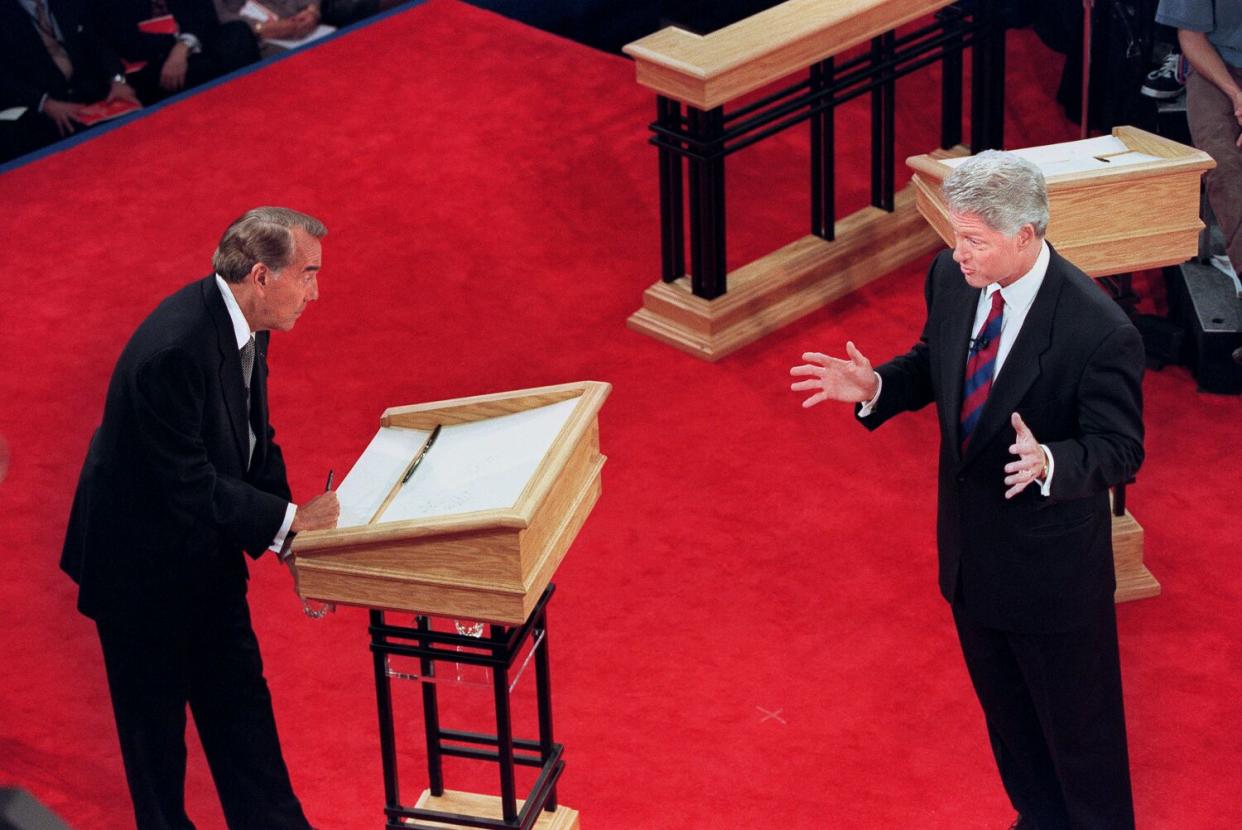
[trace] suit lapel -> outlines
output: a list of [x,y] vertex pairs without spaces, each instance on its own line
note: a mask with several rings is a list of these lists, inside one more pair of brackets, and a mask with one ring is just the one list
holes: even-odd
[[960,296],[953,298],[948,304],[949,312],[941,321],[939,332],[943,346],[944,357],[940,363],[941,376],[939,388],[944,390],[944,405],[940,411],[942,422],[942,434],[953,436],[952,447],[955,458],[960,455],[959,425],[965,367],[972,326],[977,308],[980,289],[972,289],[960,279]]
[[231,319],[213,275],[202,281],[204,302],[215,324],[219,357],[219,380],[234,436],[235,444],[244,471],[247,466],[249,439],[247,424],[247,408],[244,394],[240,356]]
[[1040,374],[1042,357],[1051,346],[1053,317],[1064,278],[1058,255],[1053,251],[1048,269],[1015,341],[999,373],[996,377],[963,461],[970,461],[997,431],[1011,428],[1010,417]]

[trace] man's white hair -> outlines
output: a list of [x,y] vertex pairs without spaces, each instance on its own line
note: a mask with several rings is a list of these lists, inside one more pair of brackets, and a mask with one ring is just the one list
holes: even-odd
[[943,183],[942,192],[950,212],[976,214],[992,229],[1012,238],[1024,224],[1031,224],[1037,237],[1043,237],[1049,220],[1049,213],[1046,184],[1043,174],[1035,164],[1010,152],[988,150],[975,155],[956,167]]

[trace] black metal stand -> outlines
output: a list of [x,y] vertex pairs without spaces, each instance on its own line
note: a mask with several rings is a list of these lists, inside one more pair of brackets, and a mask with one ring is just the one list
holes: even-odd
[[[517,628],[490,624],[487,638],[432,630],[428,617],[418,615],[416,629],[386,624],[383,611],[371,610],[369,627],[374,663],[386,805],[386,827],[395,830],[434,830],[426,821],[443,825],[501,830],[531,830],[543,809],[553,813],[557,808],[556,783],[563,770],[563,746],[553,741],[546,607],[556,586],[549,584],[526,622]],[[442,757],[451,756],[494,762],[498,765],[502,818],[498,819],[405,806],[400,799],[390,671],[388,656],[418,657],[427,748],[430,795],[444,795]],[[439,722],[436,662],[481,666],[491,669],[496,718],[496,735],[444,729]],[[514,739],[509,694],[511,670],[522,649],[533,638],[539,730],[538,740]],[[539,768],[539,772],[520,812],[515,791],[515,764]]]
[[941,145],[949,149],[961,140],[963,51],[972,48],[971,148],[974,152],[1002,146],[1005,60],[1005,30],[1003,21],[987,2],[963,2],[937,12],[934,24],[898,37],[891,31],[873,39],[870,50],[837,66],[831,58],[811,65],[808,78],[725,114],[723,106],[701,111],[664,96],[657,96],[657,119],[650,125],[659,160],[662,280],[669,283],[685,275],[683,158],[688,161],[689,234],[691,286],[694,296],[711,300],[727,292],[725,217],[725,157],[803,121],[811,121],[811,232],[827,241],[835,238],[833,111],[844,103],[868,93],[871,97],[871,204],[892,213],[895,206],[895,108],[897,79],[938,61],[943,64]]

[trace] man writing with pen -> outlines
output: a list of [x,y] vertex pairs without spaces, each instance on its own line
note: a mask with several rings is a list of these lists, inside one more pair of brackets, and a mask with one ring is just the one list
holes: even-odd
[[263,207],[248,212],[227,228],[212,259],[215,273],[170,295],[142,322],[122,352],[109,385],[102,421],[90,444],[73,503],[60,566],[79,584],[78,609],[97,624],[128,783],[139,828],[194,828],[184,809],[186,705],[191,708],[229,828],[309,829],[284,763],[246,596],[248,572],[243,552],[256,559],[265,551],[286,552],[293,532],[335,527],[340,509],[331,489],[298,505],[292,501],[283,459],[268,418],[266,353],[271,329],[289,331],[318,292],[323,223],[287,208]]

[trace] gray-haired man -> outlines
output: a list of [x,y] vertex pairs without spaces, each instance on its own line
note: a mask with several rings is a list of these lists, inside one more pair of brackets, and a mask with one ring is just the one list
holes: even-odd
[[268,420],[266,354],[270,329],[290,330],[308,303],[317,299],[323,225],[311,217],[283,208],[256,208],[234,222],[223,235],[213,261],[216,274],[186,286],[165,299],[138,328],[120,355],[109,386],[101,424],[91,442],[74,500],[60,566],[79,584],[78,609],[97,624],[128,783],[139,829],[194,828],[184,809],[186,705],[190,706],[230,829],[303,830],[310,827],[294,794],[283,758],[246,597],[248,572],[242,551],[256,558],[269,548],[278,551],[291,531],[334,527],[339,510],[334,492],[322,494],[299,506],[292,504],[283,459]]
[[936,403],[940,427],[938,520],[939,584],[953,614],[965,660],[983,711],[1000,775],[1024,828],[1118,830],[1134,827],[1117,644],[1108,488],[1132,477],[1143,459],[1140,381],[1145,360],[1140,336],[1122,312],[1088,277],[1057,254],[1043,239],[1048,213],[1044,179],[1036,167],[1011,154],[988,151],[958,166],[943,185],[956,243],[935,258],[926,281],[927,318],[920,339],[910,351],[875,369],[851,341],[846,360],[808,352],[790,374],[808,378],[791,384],[794,391],[813,390],[804,407],[829,399],[856,403],[860,423],[872,430],[894,415]]

